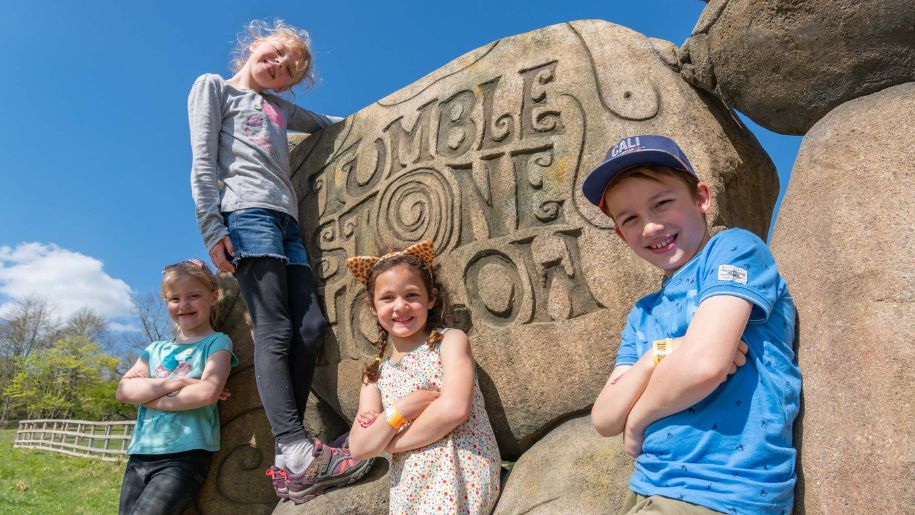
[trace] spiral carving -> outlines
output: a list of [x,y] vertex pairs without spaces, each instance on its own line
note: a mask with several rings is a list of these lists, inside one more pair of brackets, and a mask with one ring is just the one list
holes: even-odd
[[320,229],[320,233],[321,239],[325,242],[333,242],[336,238],[336,231],[333,225],[328,224]]
[[198,511],[203,514],[235,512],[258,514],[270,514],[276,503],[276,498],[268,481],[264,481],[263,471],[273,460],[273,440],[263,407],[254,407],[223,423],[221,450],[214,458],[209,478],[201,490],[195,504]]
[[340,268],[340,264],[336,258],[332,257],[323,256],[320,260],[317,272],[320,279],[325,281],[336,274]]
[[437,251],[449,248],[455,229],[455,201],[457,197],[450,184],[440,172],[430,168],[420,168],[398,176],[394,181],[387,184],[380,197],[376,219],[377,242],[382,246],[400,246],[427,239],[432,240]]

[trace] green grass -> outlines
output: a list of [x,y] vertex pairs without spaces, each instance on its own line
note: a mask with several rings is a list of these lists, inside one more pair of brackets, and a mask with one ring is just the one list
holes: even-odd
[[117,514],[120,485],[126,463],[106,462],[29,449],[14,449],[15,430],[0,430],[0,514]]

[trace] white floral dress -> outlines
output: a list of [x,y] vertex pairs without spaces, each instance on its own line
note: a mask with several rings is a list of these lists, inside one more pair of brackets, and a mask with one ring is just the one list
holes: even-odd
[[[475,373],[474,380],[473,406],[468,419],[439,441],[411,451],[393,454],[391,472],[392,483],[389,507],[391,514],[488,514],[493,510],[499,495],[501,458]],[[418,389],[440,391],[444,373],[438,344],[431,349],[424,343],[414,350],[404,355],[394,364],[387,360],[382,363],[377,387],[381,393],[384,407]]]

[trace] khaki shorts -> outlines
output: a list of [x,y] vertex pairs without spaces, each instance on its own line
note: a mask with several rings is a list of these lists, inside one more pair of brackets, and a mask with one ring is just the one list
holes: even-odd
[[671,515],[710,515],[722,513],[701,506],[656,495],[647,497],[637,494],[630,490],[627,495],[621,508],[617,515],[648,514]]

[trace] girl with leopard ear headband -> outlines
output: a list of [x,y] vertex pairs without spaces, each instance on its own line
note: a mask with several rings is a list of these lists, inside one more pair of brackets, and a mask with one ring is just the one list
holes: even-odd
[[357,280],[366,285],[369,307],[376,318],[379,330],[378,357],[365,368],[357,415],[350,433],[350,450],[354,458],[366,458],[390,451],[392,484],[389,505],[391,513],[441,512],[454,513],[490,514],[498,497],[500,456],[476,377],[475,366],[468,337],[462,330],[445,328],[441,322],[444,292],[435,284],[432,271],[434,249],[431,241],[424,241],[410,247],[378,257],[362,256],[347,259],[347,266]]

